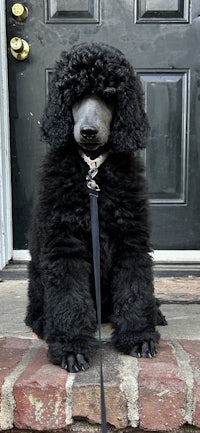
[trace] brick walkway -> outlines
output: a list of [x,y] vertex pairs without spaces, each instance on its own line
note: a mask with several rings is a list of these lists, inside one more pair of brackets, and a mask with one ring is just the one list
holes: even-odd
[[[107,414],[107,420],[110,426],[114,426],[117,430],[132,427],[131,431],[137,427],[141,429],[157,431],[167,431],[179,428],[187,423],[200,428],[200,341],[176,340],[172,341],[161,341],[158,348],[158,354],[154,359],[140,360],[116,353],[110,343],[106,343],[103,348],[104,374]],[[60,368],[49,363],[46,356],[46,349],[45,344],[31,339],[9,338],[1,338],[0,343],[0,380],[1,392],[0,397],[1,403],[0,424],[2,430],[12,429],[14,425],[17,429],[50,430],[67,428],[67,432],[81,432],[98,431],[94,425],[100,424],[99,383],[99,370],[98,355],[93,360],[91,367],[87,372],[76,374],[68,374]],[[87,428],[87,424],[75,420],[84,420],[93,424],[93,429]]]

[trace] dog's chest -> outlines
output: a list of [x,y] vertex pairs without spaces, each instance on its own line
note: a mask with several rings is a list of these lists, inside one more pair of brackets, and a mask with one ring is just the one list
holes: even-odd
[[115,243],[113,243],[110,234],[109,236],[109,232],[106,233],[101,230],[100,231],[100,247],[101,265],[102,267],[106,273],[111,269],[113,261],[114,251],[114,247]]

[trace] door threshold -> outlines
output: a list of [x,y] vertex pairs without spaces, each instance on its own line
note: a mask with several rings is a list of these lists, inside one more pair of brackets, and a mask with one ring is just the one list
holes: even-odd
[[[174,277],[178,278],[191,276],[200,277],[200,250],[155,250],[152,255],[154,260],[154,273],[156,277],[161,277],[165,278],[170,277]],[[17,265],[19,270],[20,263],[23,267],[23,262],[26,263],[30,260],[30,254],[28,250],[14,250],[13,252],[12,265]]]
[[[172,264],[182,263],[180,264],[187,263],[199,263],[200,265],[200,250],[155,250],[152,254],[153,260],[154,258],[155,263],[159,264],[174,263]],[[30,259],[30,254],[28,250],[14,250],[13,253],[13,258],[12,256],[13,261],[29,261]]]

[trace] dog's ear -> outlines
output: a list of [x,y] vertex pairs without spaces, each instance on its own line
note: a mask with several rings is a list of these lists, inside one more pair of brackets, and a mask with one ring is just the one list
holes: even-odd
[[144,98],[142,86],[139,77],[134,72],[132,66],[128,65],[127,68],[127,80],[122,89],[118,89],[117,105],[116,109],[110,138],[113,151],[120,152],[128,152],[138,150],[146,147],[146,143],[149,127],[147,116],[144,109]]
[[71,106],[70,99],[67,103],[68,98],[66,96],[64,80],[64,76],[62,68],[62,62],[58,62],[54,72],[53,72],[51,81],[49,87],[48,101],[44,110],[43,116],[41,124],[41,128],[42,138],[51,146],[57,148],[65,146],[69,139],[73,134],[73,123]]

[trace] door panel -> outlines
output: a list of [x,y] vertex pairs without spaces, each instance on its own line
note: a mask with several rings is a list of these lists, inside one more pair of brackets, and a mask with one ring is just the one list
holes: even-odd
[[25,61],[18,61],[12,57],[8,48],[9,70],[11,137],[13,194],[14,249],[23,249],[27,247],[26,235],[37,171],[46,149],[44,143],[40,143],[40,121],[48,90],[48,82],[54,63],[59,57],[61,51],[70,49],[74,43],[100,41],[114,45],[124,52],[140,76],[143,84],[147,111],[151,126],[148,146],[144,156],[149,186],[152,214],[152,246],[157,249],[199,249],[200,229],[200,204],[199,195],[200,173],[200,144],[199,129],[200,107],[200,4],[199,0],[139,0],[48,0],[26,1],[30,16],[24,21],[19,23],[11,14],[12,0],[7,0],[7,23],[8,41],[14,36],[21,37],[30,43],[30,55]]
[[87,23],[99,23],[100,16],[99,15],[99,1],[97,0],[90,1],[86,0],[67,0],[63,1],[57,0],[44,0],[45,18],[45,22],[51,24],[51,23],[62,24],[62,23],[67,24],[82,23],[80,24]]
[[181,23],[189,23],[189,0],[164,0],[166,1],[160,0],[137,0],[136,5],[136,23],[147,23],[151,22],[158,23],[156,22],[163,23],[170,23],[174,22]]
[[[188,148],[187,132],[188,128],[188,71],[165,71],[161,70],[159,71],[139,73],[142,80],[146,97],[146,107],[151,127],[149,141],[151,152],[147,150],[146,165],[147,177],[148,175],[151,201],[154,204],[175,204],[177,205],[186,203],[186,190],[188,169],[186,156]],[[155,106],[160,108],[156,112],[155,117]]]

